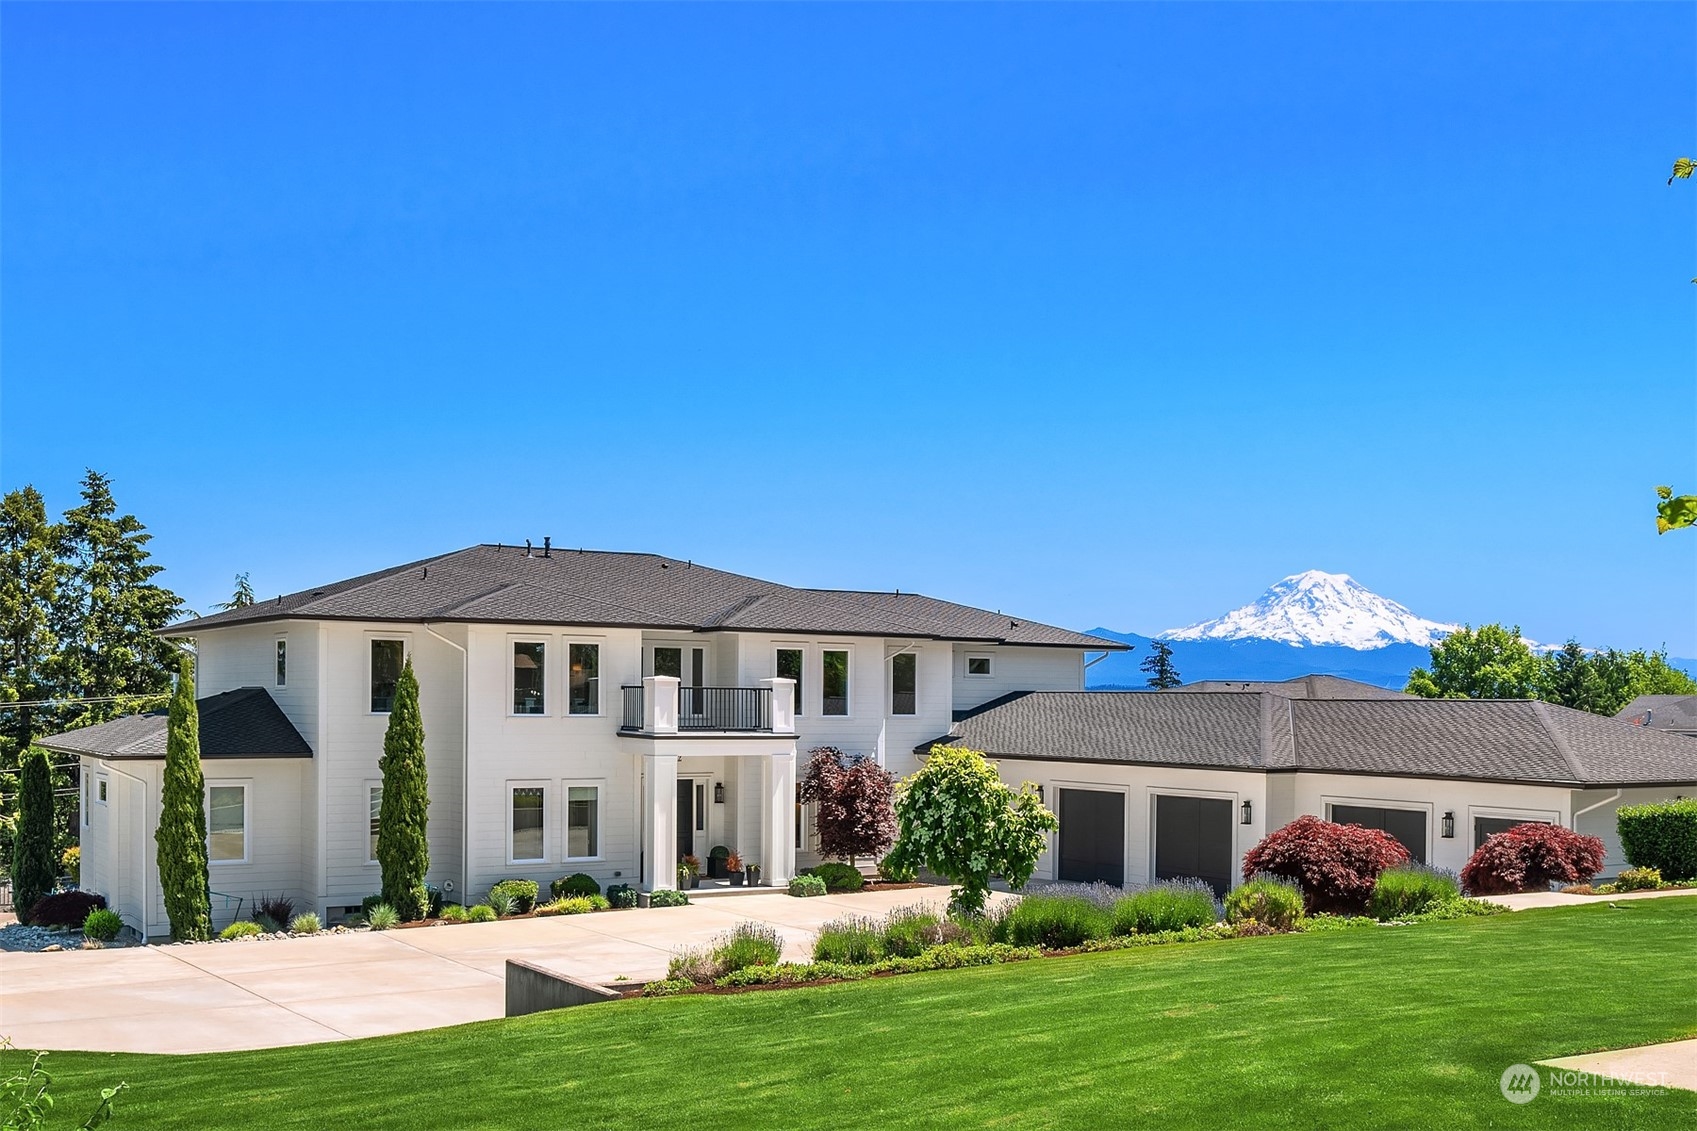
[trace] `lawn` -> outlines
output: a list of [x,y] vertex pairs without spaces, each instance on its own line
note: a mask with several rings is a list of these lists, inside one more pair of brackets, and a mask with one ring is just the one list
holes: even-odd
[[788,991],[630,1001],[412,1035],[266,1052],[174,1057],[61,1053],[50,1057],[61,1099],[56,1126],[75,1125],[100,1083],[129,1081],[114,1128],[341,1127],[383,1128],[999,1126],[1004,1127],[1689,1127],[1697,1125],[1697,1093],[1629,1098],[1542,1096],[1524,1107],[1508,1104],[1497,1090],[1501,1071],[1516,1062],[1697,1035],[1697,898],[1668,898],[1400,927],[1171,946]]

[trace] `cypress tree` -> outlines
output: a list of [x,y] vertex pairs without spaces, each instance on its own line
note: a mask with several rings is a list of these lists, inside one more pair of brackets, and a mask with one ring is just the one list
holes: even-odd
[[169,705],[167,748],[159,823],[155,835],[161,888],[173,940],[206,940],[211,933],[205,786],[201,763],[192,663],[186,655],[181,660],[179,677]]
[[14,902],[20,921],[25,921],[33,905],[53,888],[57,875],[53,846],[53,796],[50,767],[45,752],[35,749],[27,752],[22,760],[19,816],[11,870]]
[[419,705],[419,690],[409,656],[398,679],[380,761],[383,786],[379,817],[377,857],[382,870],[382,898],[406,920],[422,919],[429,910],[425,879],[430,864],[427,831],[429,801],[424,732]]

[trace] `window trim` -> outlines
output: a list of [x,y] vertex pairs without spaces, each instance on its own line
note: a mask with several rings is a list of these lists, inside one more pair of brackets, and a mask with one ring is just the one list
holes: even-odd
[[[963,677],[969,679],[994,679],[994,654],[987,652],[969,652],[964,654],[963,665]],[[976,673],[971,670],[972,660],[981,659],[986,662],[987,670],[981,673]]]
[[[818,649],[820,719],[849,719],[854,717],[853,705],[854,675],[853,644],[821,644]],[[825,701],[824,655],[829,652],[842,652],[845,656],[844,676],[846,684],[844,699],[845,711],[841,714],[827,714],[824,709]]]
[[[608,696],[604,684],[607,639],[599,637],[569,637],[562,637],[561,643],[564,659],[561,675],[563,690],[564,710],[561,717],[569,719],[597,719],[606,717]],[[580,712],[572,710],[571,677],[571,650],[574,645],[594,646],[597,650],[596,700],[597,711],[592,712]]]
[[[887,686],[888,701],[886,706],[888,715],[893,718],[915,718],[919,715],[920,653],[917,648],[906,648],[888,657],[889,675]],[[898,713],[895,709],[894,665],[896,660],[903,657],[910,657],[913,664],[913,707],[911,711]]]
[[[550,717],[553,695],[549,685],[551,670],[556,666],[549,656],[553,652],[554,639],[549,636],[509,635],[507,639],[507,681],[506,714],[512,719],[533,719]],[[517,682],[516,675],[516,647],[522,644],[532,644],[543,646],[542,710],[534,713],[516,711]]]
[[[563,801],[561,859],[565,863],[582,863],[599,862],[606,860],[605,836],[601,818],[605,813],[606,779],[563,779],[559,784]],[[571,801],[570,792],[572,788],[592,788],[596,790],[596,820],[595,824],[596,840],[596,853],[588,856],[574,856],[570,854],[571,818]]]
[[366,834],[370,858],[365,861],[366,866],[378,866],[380,862],[376,855],[376,845],[370,834],[370,820],[369,809],[371,801],[371,795],[374,790],[381,793],[384,783],[379,779],[366,779],[364,783],[364,796],[368,812]]
[[274,681],[274,687],[281,689],[287,689],[288,655],[287,645],[289,640],[286,634],[280,634],[274,637],[274,669],[273,673]]
[[402,645],[402,669],[411,657],[413,651],[409,633],[388,633],[369,629],[365,634],[366,642],[367,675],[365,697],[368,715],[387,718],[393,712],[386,710],[379,711],[371,709],[374,658],[373,645],[379,641],[399,641]]
[[[547,864],[552,862],[550,850],[552,828],[550,795],[554,782],[544,779],[513,779],[504,782],[504,796],[506,863],[513,866]],[[518,859],[514,853],[514,791],[520,789],[542,789],[542,834],[541,841],[542,857]]]
[[778,656],[779,652],[797,652],[800,657],[801,677],[796,681],[795,704],[794,715],[799,718],[805,716],[807,681],[806,674],[808,659],[808,649],[806,645],[797,643],[775,643],[772,650],[772,673],[774,678],[789,678],[781,675],[779,668]]
[[[252,779],[208,779],[205,784],[205,800],[207,816],[207,858],[209,867],[215,867],[250,864],[253,859],[253,833],[251,815]],[[238,788],[242,790],[242,820],[243,856],[239,859],[214,860],[211,850],[211,817],[212,809],[211,796],[213,788]]]

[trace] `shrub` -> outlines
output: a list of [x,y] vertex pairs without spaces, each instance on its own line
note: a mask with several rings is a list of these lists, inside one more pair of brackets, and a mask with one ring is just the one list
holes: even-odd
[[1494,834],[1470,857],[1460,876],[1469,895],[1486,895],[1548,890],[1552,883],[1586,883],[1602,869],[1605,850],[1601,840],[1554,825],[1528,823]]
[[451,923],[462,923],[468,921],[468,910],[465,906],[458,904],[447,904],[442,907],[440,917],[443,921]]
[[[255,899],[253,906],[256,920],[269,920],[278,929],[291,921],[296,912],[296,902],[285,894],[276,895],[262,894]],[[362,905],[362,914],[369,910]]]
[[884,930],[881,923],[856,915],[828,922],[821,927],[813,948],[813,960],[818,961],[857,965],[869,964],[883,957]]
[[30,907],[26,921],[33,926],[81,929],[91,911],[107,908],[106,898],[98,893],[75,890],[54,893],[41,897]]
[[1386,868],[1409,861],[1407,848],[1383,831],[1329,822],[1308,814],[1269,834],[1244,857],[1243,876],[1247,880],[1262,873],[1284,877],[1296,883],[1304,895],[1307,912],[1359,913],[1365,906],[1380,873]]
[[1272,875],[1256,875],[1231,891],[1225,899],[1226,921],[1234,927],[1252,921],[1271,930],[1286,931],[1299,928],[1304,916],[1304,895],[1297,886],[1284,877]]
[[1212,887],[1205,882],[1198,881],[1164,881],[1138,892],[1123,896],[1113,904],[1111,933],[1117,935],[1145,934],[1208,926],[1220,921]]
[[322,930],[322,922],[316,913],[308,911],[294,916],[289,923],[289,929],[291,933],[300,934],[313,934]]
[[712,950],[712,958],[719,976],[751,966],[776,964],[780,959],[783,943],[782,937],[768,924],[746,921],[739,924],[731,931],[719,937]]
[[1110,913],[1088,899],[1074,896],[1050,895],[1028,895],[1021,898],[1006,917],[1006,939],[1015,946],[1040,946],[1050,950],[1077,947],[1087,940],[1105,937],[1111,932],[1113,922]]
[[611,908],[616,909],[630,909],[638,906],[638,891],[629,885],[623,884],[614,884],[607,887],[606,898]]
[[865,879],[858,869],[842,862],[826,862],[805,870],[801,874],[816,876],[823,880],[829,893],[859,891],[864,887]]
[[689,903],[688,895],[684,891],[672,889],[663,889],[655,891],[650,894],[650,907],[659,908],[683,906]]
[[475,923],[496,921],[500,916],[496,908],[487,904],[479,904],[466,909],[465,916],[465,921]]
[[1658,869],[1650,867],[1648,868],[1635,868],[1623,870],[1617,877],[1614,884],[1615,889],[1620,892],[1627,892],[1641,890],[1655,890],[1661,887],[1663,880]]
[[86,938],[104,942],[116,938],[123,926],[122,918],[115,912],[104,908],[97,908],[90,911],[83,924],[83,932]]
[[372,907],[366,916],[366,923],[371,930],[380,931],[392,929],[400,923],[400,917],[397,911],[388,905],[380,903]]
[[827,894],[827,885],[823,879],[815,875],[799,875],[790,881],[788,887],[788,895],[799,897],[808,897],[823,896]]
[[1697,879],[1697,797],[1621,807],[1617,812],[1617,829],[1627,860],[1637,868],[1656,868],[1666,879],[1675,881]]
[[1455,874],[1414,863],[1387,868],[1378,878],[1367,906],[1368,915],[1379,921],[1403,918],[1423,912],[1436,903],[1458,898],[1461,892]]
[[550,892],[554,897],[600,895],[601,887],[595,879],[587,874],[579,872],[556,879],[550,883]]
[[505,900],[511,907],[505,914],[526,914],[534,908],[539,889],[538,881],[522,879],[508,879],[499,882],[490,889],[490,904],[498,908],[502,906],[501,900]]
[[[960,939],[945,937],[944,918],[924,906],[910,906],[894,909],[888,914],[883,924],[881,948],[884,955],[913,958],[929,948]],[[951,933],[958,935],[964,933],[961,928],[949,922]]]
[[257,936],[265,933],[264,928],[256,922],[239,920],[232,923],[220,932],[219,939],[228,940]]
[[80,882],[80,846],[73,845],[64,849],[60,856],[61,873],[68,878],[72,886],[77,886]]

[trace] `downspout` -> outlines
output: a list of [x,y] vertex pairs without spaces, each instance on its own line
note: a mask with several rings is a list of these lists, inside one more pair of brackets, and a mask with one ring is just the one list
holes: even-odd
[[[458,651],[462,657],[462,808],[460,816],[461,836],[461,868],[460,883],[463,889],[469,883],[469,833],[468,826],[470,818],[469,803],[469,656],[466,648],[441,635],[427,622],[420,622],[429,634]],[[466,891],[460,893],[462,903],[466,897]]]

